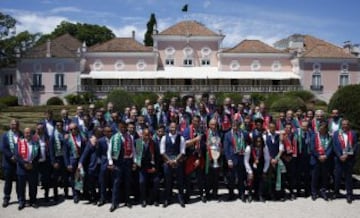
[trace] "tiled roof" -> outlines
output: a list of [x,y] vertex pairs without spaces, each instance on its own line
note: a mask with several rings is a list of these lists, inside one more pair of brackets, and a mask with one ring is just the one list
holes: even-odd
[[203,36],[218,36],[220,35],[209,29],[204,25],[196,21],[182,21],[170,27],[159,33],[159,35],[184,35]]
[[320,58],[356,58],[356,57],[350,54],[345,52],[344,49],[335,45],[320,39],[314,37],[309,35],[305,35],[304,38],[304,42],[305,50],[303,54],[302,55],[303,57]]
[[103,43],[97,44],[93,46],[88,49],[89,52],[148,52],[152,51],[152,47],[149,47],[145,46],[134,39],[132,38],[115,38],[110,40]]
[[259,40],[244,40],[234,47],[224,51],[226,53],[283,53],[283,52],[274,48]]
[[[65,34],[60,36],[50,41],[50,51],[51,57],[60,57],[64,58],[72,57],[76,57],[78,48],[80,48],[82,44],[81,42],[69,34],[67,33]],[[24,57],[29,58],[42,58],[46,57],[47,49],[47,42],[44,43],[39,45],[32,48],[27,52],[25,53]]]

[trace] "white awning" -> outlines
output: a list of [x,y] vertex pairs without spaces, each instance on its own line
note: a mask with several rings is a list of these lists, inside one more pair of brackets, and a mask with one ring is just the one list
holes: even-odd
[[217,67],[166,67],[165,70],[153,71],[92,71],[88,74],[81,74],[80,77],[86,79],[86,78],[93,79],[248,79],[271,80],[300,79],[300,76],[292,72],[287,71],[285,72],[259,71],[219,71]]

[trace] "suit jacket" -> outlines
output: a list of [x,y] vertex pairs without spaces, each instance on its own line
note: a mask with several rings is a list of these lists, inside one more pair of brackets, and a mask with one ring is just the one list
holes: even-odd
[[86,146],[82,154],[81,155],[79,162],[80,163],[83,165],[85,172],[86,172],[90,175],[97,175],[98,173],[99,168],[98,167],[98,156],[99,148],[98,144],[94,146],[88,141]]
[[[317,149],[316,151],[316,142],[318,135],[319,134],[312,134],[311,141],[311,153],[310,164],[312,165],[316,165],[319,161],[318,159],[320,155],[318,151]],[[333,138],[331,136],[327,135],[327,137],[329,137],[329,142],[327,149],[325,150],[325,154],[328,160],[330,158],[333,151]]]
[[[235,153],[233,142],[233,131],[231,130],[226,133],[224,137],[224,153],[227,160],[231,160],[232,161],[234,165],[243,164],[238,162],[239,158],[238,159],[239,154],[237,153]],[[248,134],[241,130],[238,130],[238,133],[243,134],[244,146],[244,152],[247,145],[248,139]]]
[[[339,131],[335,131],[333,135],[333,150],[335,154],[335,159],[336,161],[340,161],[339,159],[342,154],[343,156],[343,152],[341,144],[339,140]],[[348,157],[347,161],[354,162],[355,162],[355,158],[358,151],[357,139],[357,135],[355,131],[351,130],[350,130],[353,136],[353,147],[354,155],[348,156]]]
[[[106,140],[106,137],[104,136],[98,140],[98,146],[99,146],[97,154],[100,159],[100,170],[106,170],[108,165],[108,160],[107,156],[108,144]],[[109,140],[110,142],[110,139]]]
[[71,146],[70,141],[71,134],[69,134],[67,139],[65,139],[64,156],[65,156],[64,159],[65,165],[66,167],[71,165],[74,168],[72,169],[76,169],[77,167],[78,161],[86,147],[86,141],[84,137],[79,134],[80,136],[81,142],[81,146],[79,152],[79,156],[78,158],[73,154]]
[[[16,163],[12,162],[11,159],[14,155],[15,157],[15,146],[13,151],[10,148],[10,141],[8,133],[9,132],[5,132],[2,137],[2,143],[1,150],[3,154],[2,161],[2,167],[5,169],[15,169],[16,167]],[[17,136],[21,138],[23,135],[20,131]],[[14,147],[17,143],[18,142],[14,142]]]

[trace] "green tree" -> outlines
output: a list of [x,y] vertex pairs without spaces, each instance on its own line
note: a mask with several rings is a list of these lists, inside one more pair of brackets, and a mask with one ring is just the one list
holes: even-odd
[[47,39],[53,39],[66,33],[68,33],[82,42],[85,41],[87,46],[91,46],[95,44],[107,41],[115,37],[115,34],[109,29],[105,26],[101,26],[92,24],[80,23],[72,23],[67,21],[63,21],[49,34],[44,35],[39,39],[38,44],[46,43]]
[[2,49],[3,54],[4,52],[4,56],[0,61],[0,66],[6,66],[10,65],[15,64],[17,55],[22,56],[26,51],[27,50],[32,47],[40,36],[40,33],[38,33],[32,34],[27,31],[24,31],[14,36],[7,38],[3,40],[0,40],[0,46]]
[[157,23],[156,18],[154,13],[153,12],[150,16],[150,18],[147,24],[147,30],[144,37],[144,42],[145,46],[153,46],[153,40],[152,36],[154,29],[154,25],[158,24]]
[[16,24],[16,20],[12,17],[10,15],[4,14],[0,12],[0,40],[4,38],[5,37],[9,36],[9,35],[12,31]]

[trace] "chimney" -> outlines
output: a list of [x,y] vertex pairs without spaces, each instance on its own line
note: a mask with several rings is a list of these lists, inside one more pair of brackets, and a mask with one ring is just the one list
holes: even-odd
[[51,42],[49,38],[47,41],[46,52],[46,57],[51,57],[51,48],[50,50],[51,46]]
[[132,33],[132,39],[135,39],[135,30],[133,30]]

